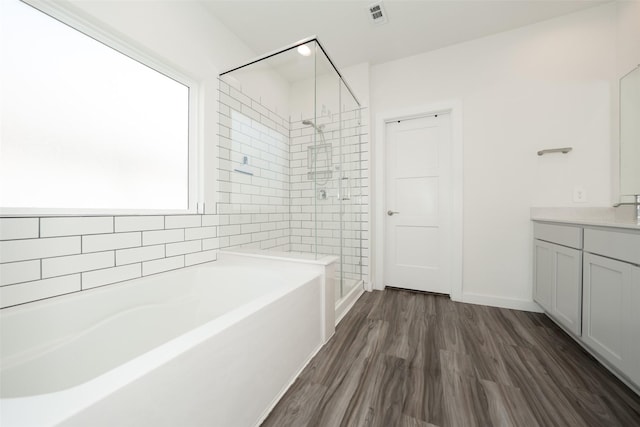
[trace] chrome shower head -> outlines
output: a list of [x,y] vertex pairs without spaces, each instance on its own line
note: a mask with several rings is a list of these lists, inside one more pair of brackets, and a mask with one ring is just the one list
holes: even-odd
[[318,132],[322,132],[322,130],[324,127],[324,125],[317,126],[313,121],[307,119],[302,121],[302,124],[307,126],[311,126]]

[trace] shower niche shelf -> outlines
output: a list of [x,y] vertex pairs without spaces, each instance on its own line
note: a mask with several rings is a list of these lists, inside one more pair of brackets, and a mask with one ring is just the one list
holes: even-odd
[[331,144],[322,144],[318,145],[312,145],[308,147],[307,156],[307,165],[309,170],[307,173],[307,179],[328,179],[332,178],[332,148]]
[[331,179],[333,174],[331,170],[318,170],[314,171],[311,171],[307,172],[307,179],[310,180],[316,179],[321,180]]

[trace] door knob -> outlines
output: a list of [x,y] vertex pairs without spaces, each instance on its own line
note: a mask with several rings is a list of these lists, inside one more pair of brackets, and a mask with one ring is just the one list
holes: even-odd
[[399,214],[400,212],[388,210],[387,213],[388,216],[393,216],[395,214]]

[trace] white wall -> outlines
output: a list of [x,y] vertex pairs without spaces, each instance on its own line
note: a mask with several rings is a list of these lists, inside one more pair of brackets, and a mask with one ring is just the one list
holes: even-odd
[[[525,307],[531,300],[531,240],[529,214],[531,206],[573,206],[573,187],[580,186],[587,190],[588,202],[577,206],[607,206],[611,198],[611,93],[615,88],[616,50],[616,4],[608,4],[603,6],[492,36],[371,67],[371,102],[373,118],[378,113],[454,99],[461,100],[463,115],[464,172],[464,245],[463,298],[470,301],[486,301],[488,297],[498,304]],[[536,156],[538,149],[572,146],[575,150],[568,155]]]

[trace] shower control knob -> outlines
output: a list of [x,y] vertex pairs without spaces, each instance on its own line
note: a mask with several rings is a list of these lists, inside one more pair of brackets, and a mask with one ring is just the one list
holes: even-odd
[[395,214],[399,214],[400,212],[388,210],[387,213],[388,216],[393,216]]

